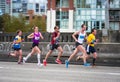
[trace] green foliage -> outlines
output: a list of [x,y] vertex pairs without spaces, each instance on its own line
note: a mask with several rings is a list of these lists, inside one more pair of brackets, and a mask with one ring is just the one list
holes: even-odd
[[40,31],[45,32],[46,30],[46,21],[43,17],[39,16],[34,16],[34,20],[33,18],[32,21],[26,26],[30,29],[28,30],[32,30],[29,28],[32,28],[34,26],[38,26]]
[[0,16],[0,31],[4,30],[3,29],[3,18],[4,17]]
[[26,17],[20,14],[18,17],[11,16],[13,17],[9,16],[11,15],[5,14],[1,17],[0,16],[1,21],[0,19],[0,27],[1,25],[4,29],[4,32],[17,32],[15,31],[19,29],[22,30],[24,32],[28,32],[32,31],[32,27],[34,26],[38,26],[41,31],[46,31],[46,23],[45,19],[44,19],[40,16],[35,16],[34,19],[33,18],[31,22],[27,24],[26,21],[27,23]]

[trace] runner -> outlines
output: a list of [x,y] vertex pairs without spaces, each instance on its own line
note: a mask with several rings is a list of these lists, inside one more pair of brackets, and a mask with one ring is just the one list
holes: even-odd
[[[82,56],[84,64],[84,66],[90,66],[90,64],[86,62],[87,53],[86,52],[85,48],[83,47],[83,43],[85,39],[86,35],[86,27],[83,23],[81,26],[82,29],[77,32],[75,32],[72,36],[76,43],[76,45],[75,43],[76,47],[74,51],[70,56],[67,61],[66,59],[65,62],[66,68],[68,68],[69,63],[72,58],[80,51],[82,52],[83,56]],[[76,35],[78,35],[78,38],[76,38]]]
[[19,55],[18,64],[21,64],[22,59],[22,55],[21,42],[24,40],[21,38],[22,32],[23,31],[19,30],[17,32],[17,36],[14,38],[13,45],[14,52],[13,53],[11,52],[8,54],[15,57],[18,55]]
[[63,50],[62,48],[59,44],[59,38],[60,36],[59,27],[57,26],[54,27],[54,32],[52,33],[52,37],[50,45],[50,49],[48,53],[46,55],[45,59],[43,61],[44,66],[48,65],[47,64],[47,61],[46,61],[48,57],[52,54],[53,50],[56,49],[59,51],[57,59],[55,61],[56,63],[61,64],[62,62],[60,60],[61,54],[62,56]]
[[38,27],[35,26],[34,29],[34,33],[30,33],[32,34],[28,35],[28,39],[32,39],[33,42],[32,47],[32,51],[25,57],[23,57],[23,63],[25,63],[29,57],[32,57],[30,56],[36,53],[37,54],[37,58],[38,62],[37,64],[38,66],[42,66],[41,62],[40,61],[40,54],[41,52],[38,46],[39,44],[40,38],[43,39],[43,38],[42,34],[38,31]]
[[97,31],[94,27],[91,31],[91,35],[90,33],[89,36],[87,38],[87,43],[88,45],[86,47],[87,54],[91,55],[89,54],[92,53],[93,55],[93,59],[92,66],[95,66],[95,63],[97,56],[96,50],[94,46],[98,41],[98,39],[96,39],[96,36],[95,38]]

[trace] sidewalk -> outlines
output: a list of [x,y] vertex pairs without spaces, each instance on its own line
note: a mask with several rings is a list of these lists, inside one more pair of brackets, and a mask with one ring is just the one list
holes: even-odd
[[[120,58],[116,56],[119,54],[107,53],[98,53],[98,57],[97,62],[96,60],[97,65],[104,66],[120,66]],[[7,56],[8,52],[3,52],[1,53],[0,51],[0,61],[5,61],[16,62],[17,60],[17,58],[15,58],[10,56],[10,57]],[[48,63],[52,63],[55,64],[55,59],[57,58],[57,54],[53,53],[48,59],[47,61]],[[71,61],[70,63],[72,64],[76,64],[79,65],[83,64],[83,61],[81,60],[76,61],[75,58],[78,56],[75,56]],[[36,63],[37,61],[37,56],[35,55],[33,55],[30,59],[29,58],[27,62],[32,63]],[[69,56],[64,54],[63,55],[61,58],[62,63],[64,64],[64,62],[67,58],[68,59]],[[41,59],[41,63],[42,61],[45,57],[45,54],[42,54]],[[23,57],[24,57],[30,52],[23,52]],[[92,63],[92,54],[89,60],[88,58],[88,62]]]

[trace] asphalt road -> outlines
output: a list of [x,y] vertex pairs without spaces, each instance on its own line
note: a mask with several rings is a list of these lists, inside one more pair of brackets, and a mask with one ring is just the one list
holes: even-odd
[[67,68],[66,69],[64,64],[60,65],[56,64],[49,64],[45,67],[39,67],[35,64],[37,63],[28,63],[21,65],[19,65],[15,62],[0,62],[0,82],[120,82],[120,67],[114,67],[100,66],[94,67],[94,68],[90,66],[91,67],[85,67],[81,65],[70,65],[68,69]]

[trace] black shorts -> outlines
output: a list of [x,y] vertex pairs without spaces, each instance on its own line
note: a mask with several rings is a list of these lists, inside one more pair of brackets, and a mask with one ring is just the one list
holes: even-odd
[[57,44],[50,44],[50,50],[58,49],[57,48],[61,45]]
[[14,48],[15,51],[17,51],[21,50],[21,48]]
[[86,48],[87,54],[93,53],[96,52],[95,48],[92,46],[87,45]]
[[83,45],[81,43],[77,42],[75,43],[76,49],[79,45]]
[[32,46],[33,49],[34,47],[39,45],[40,44],[33,43]]

